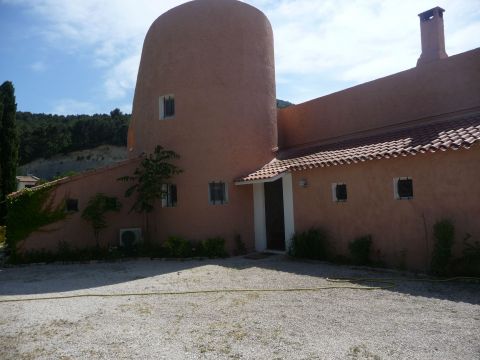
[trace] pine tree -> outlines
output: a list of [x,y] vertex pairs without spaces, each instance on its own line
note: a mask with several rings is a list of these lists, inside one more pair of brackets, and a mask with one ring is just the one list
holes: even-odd
[[16,108],[14,89],[13,84],[9,81],[5,81],[0,87],[0,99],[3,109],[0,116],[0,165],[0,223],[3,223],[6,215],[5,197],[10,193],[16,190],[16,173],[18,161],[18,137],[15,124]]

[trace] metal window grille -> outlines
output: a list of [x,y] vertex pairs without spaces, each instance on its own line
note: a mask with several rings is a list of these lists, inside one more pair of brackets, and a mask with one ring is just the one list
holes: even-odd
[[346,201],[347,199],[347,188],[346,184],[337,184],[336,187],[336,197],[337,201]]
[[67,212],[77,212],[79,211],[78,206],[78,199],[66,199],[65,207]]
[[413,198],[413,183],[412,179],[399,179],[397,182],[397,189],[398,197],[401,198]]
[[175,207],[177,204],[177,186],[173,184],[163,184],[162,188],[163,196],[162,203],[162,207]]
[[174,116],[175,112],[175,107],[174,98],[170,96],[168,97],[164,97],[163,101],[164,117],[170,117]]
[[213,183],[209,183],[209,187],[210,203],[214,205],[219,204],[223,204],[227,203],[227,197],[226,184],[223,182],[211,182]]

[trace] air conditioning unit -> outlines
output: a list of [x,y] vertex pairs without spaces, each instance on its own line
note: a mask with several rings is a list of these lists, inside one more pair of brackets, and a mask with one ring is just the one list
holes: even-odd
[[143,241],[142,236],[142,232],[141,228],[128,228],[124,229],[120,229],[119,236],[119,241],[120,247],[132,247],[132,246],[142,242]]

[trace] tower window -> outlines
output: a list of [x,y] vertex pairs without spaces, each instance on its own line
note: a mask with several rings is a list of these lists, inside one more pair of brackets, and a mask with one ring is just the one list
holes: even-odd
[[173,118],[175,115],[175,101],[174,96],[175,95],[171,94],[169,95],[161,96],[159,100],[159,108],[160,120],[164,119]]
[[213,182],[209,183],[209,200],[210,204],[215,205],[224,204],[228,203],[228,195],[227,184],[223,182]]
[[176,207],[177,203],[177,189],[176,185],[172,184],[163,184],[162,187],[162,206],[163,208],[168,207]]
[[343,202],[347,201],[347,185],[343,183],[335,183],[333,184],[332,185],[332,197],[333,201],[338,202]]
[[405,177],[401,177],[403,178],[395,178],[394,181],[394,194],[396,199],[412,199],[413,197],[413,181],[411,178]]

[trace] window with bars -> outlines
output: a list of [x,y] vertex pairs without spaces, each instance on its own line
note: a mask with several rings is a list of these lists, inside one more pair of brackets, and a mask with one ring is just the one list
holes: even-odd
[[161,96],[159,102],[159,107],[160,119],[164,119],[173,118],[175,115],[175,102],[174,95],[164,95],[166,96]]
[[65,202],[65,210],[68,212],[77,212],[79,211],[78,204],[78,199],[74,199],[68,198]]
[[209,183],[209,200],[210,204],[215,205],[224,204],[228,203],[228,193],[227,184],[224,182],[213,182]]
[[176,207],[177,203],[177,189],[176,185],[172,184],[163,184],[162,187],[163,196],[162,199],[162,206],[163,208],[170,207]]
[[413,197],[413,181],[411,178],[405,177],[401,177],[403,178],[398,178],[394,179],[394,190],[395,198],[398,199],[412,199]]
[[343,183],[333,183],[332,186],[332,197],[333,201],[338,202],[343,202],[347,201],[347,185]]

